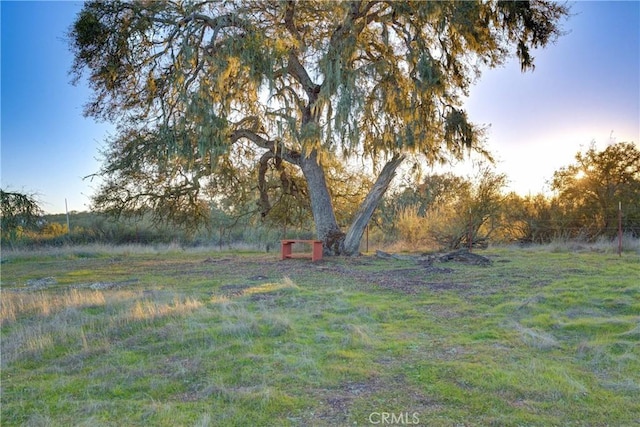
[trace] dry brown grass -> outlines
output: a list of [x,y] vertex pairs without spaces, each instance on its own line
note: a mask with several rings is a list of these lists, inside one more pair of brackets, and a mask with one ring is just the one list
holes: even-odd
[[34,315],[44,317],[49,316],[61,310],[71,308],[78,308],[102,305],[106,304],[105,292],[92,290],[71,289],[59,294],[47,292],[25,292],[3,291],[0,303],[0,325],[4,326],[9,323],[14,322],[21,316],[25,316]]
[[152,320],[158,318],[167,316],[188,314],[197,309],[202,307],[202,303],[192,298],[186,298],[182,299],[176,296],[171,303],[164,303],[148,299],[137,300],[129,312],[129,319],[134,321],[147,320]]
[[88,351],[92,348],[104,348],[109,346],[109,331],[142,322],[149,323],[164,317],[188,315],[204,305],[196,299],[173,294],[167,302],[160,295],[146,296],[143,292],[127,290],[106,290],[70,289],[59,293],[54,290],[30,292],[4,291],[0,303],[0,322],[6,331],[2,344],[2,362],[3,366],[23,357],[38,358],[45,352],[54,350],[57,346],[67,348],[71,351]]

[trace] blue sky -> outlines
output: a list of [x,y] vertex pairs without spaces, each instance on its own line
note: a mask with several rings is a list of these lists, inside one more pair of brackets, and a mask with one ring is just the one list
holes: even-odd
[[[490,124],[487,146],[498,160],[497,170],[508,175],[512,189],[522,194],[543,192],[554,171],[571,163],[576,152],[586,149],[593,140],[601,150],[611,141],[640,143],[640,2],[572,2],[573,15],[564,25],[569,33],[544,50],[535,52],[536,70],[522,74],[514,60],[499,69],[487,70],[473,88],[466,105],[471,119],[478,124]],[[71,86],[69,72],[72,60],[64,36],[82,6],[82,2],[15,2],[1,1],[0,5],[1,23],[1,152],[1,187],[9,190],[36,193],[44,210],[51,213],[64,212],[66,198],[69,210],[89,210],[89,198],[97,184],[82,178],[99,170],[99,150],[112,127],[82,116],[82,108],[91,95],[85,86]]]

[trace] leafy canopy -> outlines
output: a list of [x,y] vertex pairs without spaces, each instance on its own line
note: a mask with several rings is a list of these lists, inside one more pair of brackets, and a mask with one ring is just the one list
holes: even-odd
[[551,186],[557,193],[558,203],[574,216],[579,227],[589,229],[589,236],[605,235],[612,236],[617,232],[618,209],[622,207],[625,213],[623,220],[624,229],[636,235],[640,234],[640,151],[634,143],[623,142],[610,145],[600,152],[593,145],[583,153],[579,152],[575,156],[575,163],[562,168],[554,173]]
[[34,195],[16,192],[6,191],[0,189],[0,214],[1,233],[3,238],[11,238],[19,228],[26,229],[32,229],[38,227],[38,222],[44,213]]
[[109,177],[95,198],[98,205],[134,210],[144,206],[193,206],[195,214],[201,213],[200,198],[222,196],[245,177],[248,168],[285,161],[297,165],[301,156],[315,155],[323,166],[354,157],[365,157],[375,162],[408,153],[423,155],[430,163],[460,157],[468,147],[479,149],[480,129],[469,122],[460,102],[484,66],[495,67],[515,52],[524,70],[534,68],[531,50],[549,44],[561,33],[558,22],[569,12],[565,5],[544,1],[521,2],[441,1],[237,1],[209,2],[87,2],[70,31],[71,47],[75,56],[72,72],[77,80],[86,73],[95,97],[85,106],[87,115],[118,122],[119,133],[110,141],[101,175]]

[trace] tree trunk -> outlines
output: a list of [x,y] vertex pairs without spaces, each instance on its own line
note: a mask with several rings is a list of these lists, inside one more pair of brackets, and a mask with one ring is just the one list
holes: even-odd
[[367,225],[369,222],[373,213],[383,197],[395,175],[396,170],[404,160],[406,156],[394,155],[394,157],[385,165],[373,186],[360,206],[350,227],[345,237],[343,246],[341,252],[346,255],[357,255],[359,252],[360,242]]
[[318,239],[323,241],[325,255],[357,255],[359,251],[359,246],[365,229],[375,209],[378,205],[395,175],[397,169],[406,157],[397,154],[385,165],[373,186],[359,208],[347,234],[343,233],[338,226],[331,198],[322,166],[318,164],[316,153],[314,152],[309,156],[300,158],[299,164],[307,182],[316,231]]
[[308,157],[300,156],[299,164],[305,177],[307,183],[311,205],[312,212],[316,229],[317,238],[323,241],[324,251],[325,255],[338,255],[342,254],[341,245],[344,238],[344,233],[339,229],[335,215],[331,198],[322,166],[318,163],[317,154],[314,150]]

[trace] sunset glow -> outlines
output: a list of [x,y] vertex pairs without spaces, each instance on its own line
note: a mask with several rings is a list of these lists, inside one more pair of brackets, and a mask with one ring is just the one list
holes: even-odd
[[[477,124],[489,125],[486,146],[498,161],[496,168],[510,179],[510,189],[522,194],[532,194],[549,191],[547,183],[557,169],[571,163],[576,153],[589,147],[592,141],[599,150],[614,142],[640,142],[640,2],[577,2],[572,5],[573,14],[565,25],[567,34],[546,49],[534,52],[536,68],[533,72],[521,73],[519,65],[512,61],[500,68],[484,71],[465,103],[469,118]],[[79,2],[2,2],[2,187],[37,194],[44,210],[51,213],[64,212],[66,199],[70,210],[87,210],[96,181],[82,179],[97,171],[99,150],[114,128],[107,123],[97,123],[82,116],[83,106],[89,99],[89,91],[84,83],[75,88],[68,83],[72,58],[64,36],[83,3]]]

